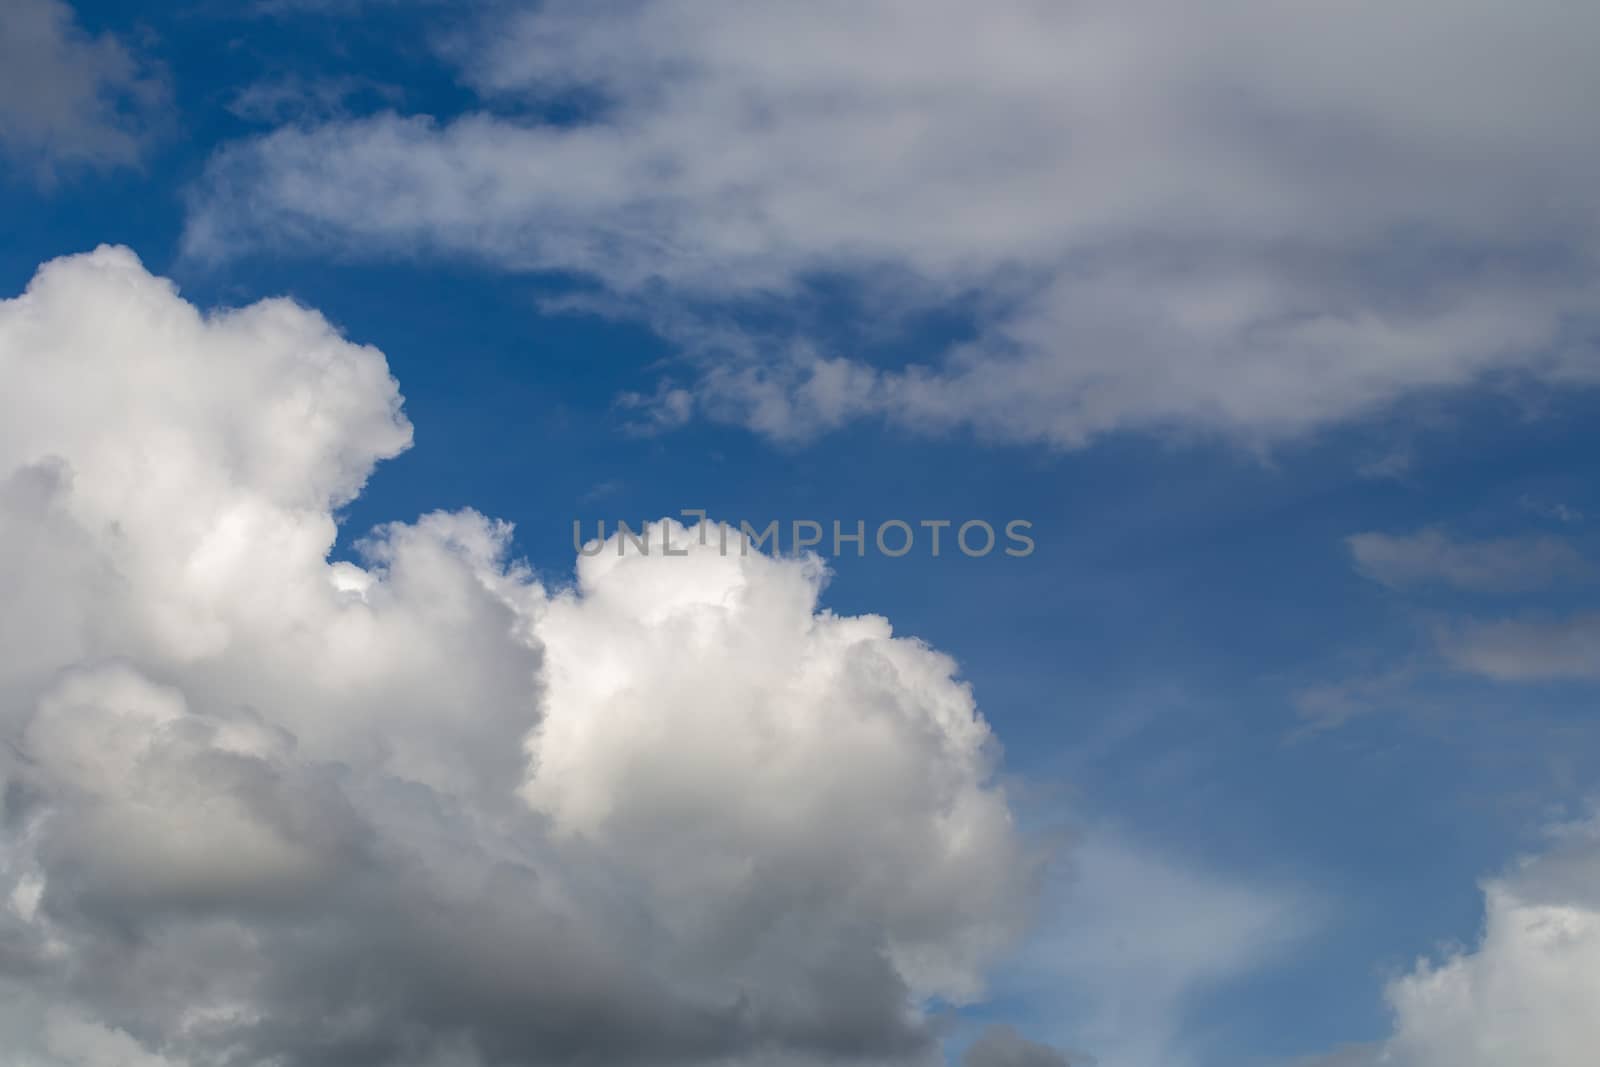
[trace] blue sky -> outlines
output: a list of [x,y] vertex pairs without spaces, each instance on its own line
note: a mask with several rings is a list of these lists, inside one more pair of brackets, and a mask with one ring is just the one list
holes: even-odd
[[[933,19],[892,3],[873,16],[763,4],[726,19],[679,4],[178,3],[140,12],[84,0],[71,8],[68,41],[113,40],[127,63],[62,63],[60,77],[99,77],[106,99],[68,115],[82,141],[27,132],[28,99],[0,100],[0,294],[20,294],[43,262],[105,244],[126,245],[200,309],[287,295],[386,357],[416,438],[338,512],[337,560],[378,525],[466,507],[516,525],[508,550],[552,589],[573,582],[572,521],[642,522],[697,508],[730,520],[1030,520],[1038,548],[1027,558],[833,557],[821,605],[840,615],[876,614],[955,659],[1004,750],[1005,794],[1029,840],[1058,842],[1030,932],[986,969],[989,993],[953,1013],[951,1056],[991,1022],[1108,1066],[1343,1063],[1435,1064],[1443,1046],[1403,1043],[1430,1020],[1404,999],[1415,962],[1455,943],[1487,969],[1483,880],[1548,847],[1550,828],[1585,819],[1596,776],[1594,623],[1596,398],[1593,148],[1554,145],[1593,74],[1562,73],[1564,5],[1475,17],[1417,60],[1444,88],[1408,101],[1405,71],[1379,68],[1370,94],[1295,56],[1319,36],[1359,57],[1367,5],[1319,29],[1241,2],[1221,5],[1188,56],[1159,12],[1073,29],[1028,3],[953,18],[994,38],[955,61],[947,35],[907,24],[903,54],[876,53],[898,22]],[[1511,27],[1504,93],[1449,105],[1453,77]],[[1390,32],[1412,49],[1450,15],[1446,4],[1407,3]],[[1190,78],[1225,101],[1192,122],[1170,104]],[[794,155],[749,166],[720,139],[759,123],[752,150]],[[1264,59],[1237,36],[1257,18],[1277,44]],[[947,129],[897,96],[902,83],[929,94]],[[1052,133],[1090,145],[1091,161],[1038,147]],[[965,114],[966,61],[994,73]],[[835,77],[848,109],[807,111]],[[729,117],[743,92],[777,117]],[[977,143],[997,114],[1016,116],[1017,130]],[[1547,1047],[1524,1062],[1576,1064]]]

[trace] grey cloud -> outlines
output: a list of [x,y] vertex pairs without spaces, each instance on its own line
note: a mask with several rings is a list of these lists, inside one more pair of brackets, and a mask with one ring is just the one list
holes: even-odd
[[962,1060],[963,1067],[1069,1067],[1093,1064],[1090,1058],[1076,1056],[1069,1059],[1066,1053],[1051,1046],[1026,1039],[1010,1026],[994,1025],[987,1028],[967,1049]]
[[72,9],[61,0],[8,0],[0,9],[0,146],[13,164],[32,177],[48,178],[64,167],[129,165],[137,161],[168,93],[162,79],[153,73],[122,43],[112,36],[90,37],[79,28]]
[[1295,1061],[1291,1067],[1380,1067],[1385,1062],[1382,1058],[1382,1047],[1375,1045],[1353,1045],[1338,1050],[1332,1053],[1317,1055]]

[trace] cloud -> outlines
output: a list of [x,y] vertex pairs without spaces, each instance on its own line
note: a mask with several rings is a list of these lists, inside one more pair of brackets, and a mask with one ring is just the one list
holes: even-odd
[[[1505,594],[1526,593],[1593,580],[1595,566],[1564,537],[1526,536],[1464,542],[1435,527],[1407,535],[1370,532],[1351,536],[1345,541],[1360,573],[1392,589],[1438,584],[1478,593]],[[1567,616],[1533,615],[1496,619],[1463,617],[1440,620],[1432,626],[1433,643],[1445,663],[1456,670],[1508,682],[1592,679],[1600,676],[1600,617],[1581,613]],[[1378,702],[1388,702],[1413,679],[1415,664],[1403,664],[1375,676],[1352,683],[1308,689],[1297,697],[1301,712],[1317,726],[1334,726]]]
[[350,76],[310,78],[291,73],[271,80],[252,83],[234,93],[226,108],[229,112],[243,121],[267,125],[325,119],[347,113],[351,104],[364,98],[380,100],[391,103],[404,95],[399,88]]
[[1591,576],[1594,567],[1566,540],[1549,536],[1504,538],[1472,542],[1458,540],[1438,529],[1425,529],[1406,536],[1372,532],[1353,535],[1346,542],[1358,569],[1369,578],[1391,587],[1433,584],[1447,585],[1475,592],[1507,593],[1537,590],[1563,580],[1580,580]]
[[1422,669],[1418,660],[1407,659],[1381,668],[1359,671],[1343,679],[1306,686],[1293,695],[1293,703],[1303,725],[1296,735],[1302,737],[1309,733],[1337,729],[1357,718],[1380,710],[1404,707],[1414,710],[1429,703],[1416,692],[1416,685]]
[[[1593,384],[1598,233],[1592,193],[1600,152],[1584,137],[1600,78],[1581,44],[1600,32],[1596,8],[1549,0],[1516,6],[1412,0],[1292,9],[1241,0],[1209,5],[1084,3],[832,2],[800,8],[777,3],[619,0],[538,5],[517,16],[497,13],[459,60],[486,107],[449,119],[389,114],[278,131],[224,148],[193,195],[186,247],[216,257],[263,245],[469,256],[508,270],[581,274],[681,342],[699,413],[794,441],[859,418],[883,418],[917,431],[968,429],[987,436],[1073,446],[1115,429],[1191,428],[1267,441],[1374,414],[1415,393],[1506,383]],[[971,340],[904,361],[884,339],[952,308],[971,315]]]
[[1437,636],[1441,651],[1455,667],[1502,681],[1528,681],[1600,678],[1600,615],[1581,614],[1558,618],[1528,618],[1487,621],[1468,621],[1441,628]]
[[1205,997],[1242,978],[1281,962],[1319,928],[1322,909],[1314,894],[1300,888],[1203,868],[1109,828],[1098,826],[1075,841],[1070,862],[1053,872],[1042,921],[1015,963],[996,979],[997,990],[1028,1005],[1054,1025],[1040,1036],[1084,1048],[1093,1058],[1068,1055],[1070,1062],[1099,1063],[1121,1067],[1175,1067],[1214,1062],[1206,1043],[1215,1038],[1194,1017]]
[[838,617],[817,606],[825,573],[816,561],[729,552],[673,523],[650,528],[689,555],[618,555],[619,541],[580,561],[573,588],[550,590],[509,557],[510,528],[471,512],[437,513],[372,531],[357,562],[330,562],[335,508],[358,493],[375,464],[409,446],[411,431],[382,354],[347,340],[318,314],[283,299],[202,314],[121,248],[48,262],[0,311],[0,738],[0,1043],[24,1067],[176,1067],[269,1062],[291,1067],[485,1067],[517,1063],[925,1063],[937,1061],[937,1004],[972,1000],[1028,915],[1036,864],[992,778],[996,745],[952,661],[873,616]]
[[1072,1063],[1092,1062],[1075,1057],[1070,1061],[1066,1054],[1050,1046],[1031,1041],[1018,1034],[1014,1028],[1002,1025],[994,1025],[985,1029],[966,1051],[962,1060],[963,1067],[1071,1067]]
[[1593,1062],[1595,1048],[1600,1045],[1600,1019],[1591,1008],[1600,998],[1600,823],[1590,821],[1561,829],[1548,851],[1523,861],[1509,873],[1484,884],[1485,916],[1483,931],[1474,948],[1458,950],[1437,961],[1424,960],[1388,986],[1387,998],[1394,1017],[1394,1033],[1385,1041],[1368,1049],[1352,1049],[1313,1063],[1333,1067],[1497,1067],[1508,1062],[1529,1067],[1582,1067]]
[[90,37],[77,26],[72,9],[61,0],[9,0],[0,11],[0,148],[21,170],[46,179],[62,167],[127,165],[136,162],[167,91],[162,79],[148,70],[120,41],[109,35]]
[[1575,508],[1563,502],[1546,500],[1527,495],[1519,501],[1520,506],[1525,510],[1544,519],[1557,521],[1566,524],[1583,522],[1584,515]]

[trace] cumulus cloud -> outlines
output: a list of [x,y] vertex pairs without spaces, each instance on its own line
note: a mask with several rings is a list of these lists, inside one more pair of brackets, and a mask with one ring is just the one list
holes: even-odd
[[1492,1067],[1511,1062],[1526,1067],[1582,1067],[1593,1062],[1600,1039],[1600,1017],[1593,1009],[1600,1000],[1600,824],[1592,820],[1560,830],[1550,849],[1484,885],[1485,915],[1483,931],[1476,945],[1433,961],[1425,960],[1388,986],[1387,997],[1394,1016],[1394,1034],[1386,1041],[1367,1049],[1351,1049],[1314,1063],[1319,1067]]
[[79,29],[72,9],[61,0],[9,0],[0,10],[0,147],[21,170],[46,178],[59,168],[77,165],[122,165],[137,161],[155,110],[165,96],[164,84],[119,41],[108,34],[93,38]]
[[384,358],[288,300],[202,313],[119,248],[46,263],[25,293],[0,305],[0,796],[0,1041],[23,1067],[187,1067],[268,1062],[293,1067],[474,1067],[552,1063],[922,1063],[936,1058],[936,1004],[970,1001],[1026,916],[1034,867],[993,777],[995,745],[952,661],[874,617],[839,618],[817,606],[824,575],[815,561],[730,552],[678,525],[652,527],[689,554],[643,556],[616,541],[580,563],[573,588],[550,590],[508,556],[510,529],[472,512],[437,513],[372,531],[355,562],[330,562],[335,508],[358,492],[375,464],[409,446],[411,432]]
[[[542,4],[495,20],[460,60],[487,103],[481,112],[443,118],[391,114],[277,131],[221,151],[194,197],[186,246],[214,256],[261,244],[328,245],[359,254],[422,250],[474,257],[508,269],[582,273],[684,342],[696,411],[793,440],[863,417],[1071,446],[1113,429],[1185,426],[1270,440],[1380,411],[1408,394],[1494,382],[1592,383],[1599,233],[1592,194],[1600,157],[1587,130],[1600,79],[1582,44],[1600,33],[1597,8],[1555,0],[1513,6],[1418,0],[1311,6],[1229,0],[1196,10],[1175,0],[1141,4],[882,0],[873,4],[621,0]],[[971,312],[972,340],[904,363],[878,350],[895,323],[955,306]],[[815,280],[846,279],[858,315],[807,298]],[[552,100],[577,117],[545,122]],[[732,321],[742,341],[708,339]]]
[[1370,532],[1350,536],[1346,542],[1358,569],[1372,579],[1390,587],[1441,584],[1477,592],[1500,593],[1523,592],[1539,589],[1563,580],[1581,580],[1592,575],[1592,565],[1566,540],[1554,537],[1512,537],[1475,541],[1461,541],[1438,529],[1426,529],[1407,536]]

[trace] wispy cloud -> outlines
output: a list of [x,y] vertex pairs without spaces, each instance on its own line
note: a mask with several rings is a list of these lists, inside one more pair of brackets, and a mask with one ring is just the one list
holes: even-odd
[[1200,998],[1254,972],[1281,962],[1321,927],[1324,904],[1307,890],[1205,869],[1109,827],[1099,827],[1084,835],[1072,852],[1073,861],[1050,882],[1045,921],[1014,968],[997,979],[1000,991],[1025,1003],[1054,1024],[1040,1031],[1065,1046],[1081,1048],[1107,1067],[1172,1067],[1211,1062],[1189,1014]]
[[[750,332],[747,346],[684,356],[701,415],[796,439],[860,418],[1070,446],[1115,429],[1184,426],[1267,441],[1379,412],[1405,395],[1520,379],[1557,385],[1596,382],[1600,229],[1590,208],[1600,149],[1569,132],[1588,125],[1600,78],[1581,43],[1600,34],[1600,8],[1549,0],[1522,6],[1352,3],[1308,10],[1229,0],[1196,15],[1191,4],[883,2],[873,4],[646,0],[627,3],[550,3],[492,16],[460,62],[488,106],[463,116],[385,116],[275,132],[222,150],[195,194],[186,241],[191,253],[224,256],[275,243],[369,255],[426,250],[519,271],[585,274],[650,318],[659,308],[710,307]],[[895,365],[808,293],[815,279],[847,279],[861,320],[881,324],[959,303],[970,308],[972,340]],[[848,383],[848,405],[817,402],[835,378]],[[544,119],[549,101],[579,102],[559,123]]]
[[1588,613],[1564,617],[1535,617],[1486,621],[1465,621],[1441,625],[1437,634],[1439,647],[1448,660],[1459,669],[1504,681],[1523,681],[1600,679],[1600,614]]
[[1436,527],[1409,534],[1361,533],[1348,537],[1346,543],[1358,569],[1369,578],[1395,588],[1433,584],[1486,593],[1512,593],[1538,590],[1562,581],[1580,581],[1593,577],[1596,568],[1567,540],[1548,536],[1509,537],[1474,541],[1459,539]]

